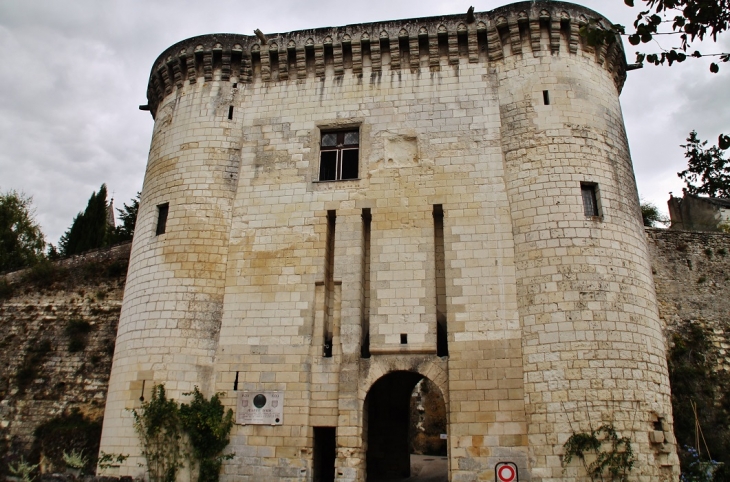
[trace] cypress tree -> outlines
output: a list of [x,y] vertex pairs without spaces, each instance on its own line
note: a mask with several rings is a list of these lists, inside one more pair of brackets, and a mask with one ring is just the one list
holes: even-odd
[[110,229],[107,223],[107,194],[106,185],[102,184],[98,192],[92,193],[84,212],[79,214],[75,217],[71,226],[60,239],[59,246],[63,257],[106,246],[108,242]]

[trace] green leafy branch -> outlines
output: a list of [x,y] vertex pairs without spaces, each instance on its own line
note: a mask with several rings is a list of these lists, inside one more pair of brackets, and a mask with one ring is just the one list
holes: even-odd
[[119,467],[129,456],[128,454],[126,455],[120,454],[108,453],[101,451],[97,462],[100,469],[106,469]]
[[167,398],[164,385],[155,385],[152,390],[151,401],[143,401],[141,409],[132,409],[135,430],[139,436],[142,447],[142,454],[145,458],[147,463],[147,470],[150,482],[175,482],[178,469],[183,467],[181,450],[180,446],[181,434],[179,407],[177,402]]
[[[132,410],[135,430],[140,438],[142,453],[147,462],[147,470],[151,482],[175,482],[178,469],[183,467],[183,456],[189,460],[189,467],[198,466],[198,482],[218,482],[223,460],[230,460],[235,454],[222,454],[230,440],[229,436],[233,425],[233,413],[231,409],[226,410],[220,400],[221,393],[217,393],[207,401],[196,385],[193,392],[182,394],[193,396],[191,403],[179,405],[175,400],[167,399],[164,385],[154,385],[150,402],[143,402],[141,408]],[[184,450],[183,435],[190,445],[189,450]]]
[[[708,54],[704,54],[697,50],[691,51],[691,45],[693,41],[710,37],[716,42],[717,36],[730,28],[730,2],[726,0],[640,0],[647,7],[637,15],[633,25],[634,29],[633,33],[627,34],[623,25],[613,25],[608,28],[604,27],[598,19],[592,19],[580,30],[589,45],[596,46],[613,43],[617,35],[627,35],[630,44],[636,46],[650,42],[660,35],[678,35],[681,40],[681,46],[668,49],[660,47],[662,52],[649,54],[638,52],[636,62],[640,64],[646,62],[657,65],[680,63],[690,58],[718,57],[720,62],[730,62],[730,53],[726,52]],[[672,23],[672,32],[660,32],[658,28],[667,23]],[[712,62],[709,69],[713,73],[720,72],[718,63]],[[635,0],[624,0],[625,4],[631,7],[635,7]]]
[[231,409],[226,412],[220,400],[220,394],[216,394],[208,401],[195,385],[193,393],[187,393],[183,395],[192,395],[193,399],[190,404],[181,404],[180,413],[183,429],[188,436],[192,451],[192,458],[198,465],[198,482],[217,482],[223,460],[231,459],[233,454],[222,455],[223,451],[229,443],[229,435],[233,425],[233,413]]
[[[630,439],[626,437],[619,437],[612,424],[605,424],[590,432],[573,433],[563,445],[565,452],[562,463],[565,468],[575,457],[579,458],[592,481],[604,480],[625,482],[633,466],[635,459]],[[588,462],[589,454],[593,456],[593,462]]]

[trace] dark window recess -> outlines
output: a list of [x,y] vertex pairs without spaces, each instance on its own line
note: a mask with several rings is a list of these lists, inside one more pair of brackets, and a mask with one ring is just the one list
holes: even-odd
[[358,179],[359,167],[359,130],[327,132],[322,133],[320,148],[320,168],[319,181],[330,181]]
[[550,105],[549,92],[548,90],[544,90],[543,93],[544,106],[545,105]]
[[237,370],[236,374],[233,387],[233,390],[236,391],[238,390],[239,378],[239,373]]
[[400,343],[402,344],[406,344],[408,343],[407,338],[407,334],[400,334]]
[[313,427],[314,440],[313,449],[313,482],[334,482],[335,478],[336,448],[336,427]]
[[229,120],[232,120],[233,118],[233,114],[234,108],[233,106],[229,106],[228,117]]
[[157,206],[158,210],[158,218],[156,230],[156,235],[160,235],[166,233],[166,225],[168,216],[169,208],[169,203],[165,203]]
[[581,191],[584,210],[584,214],[589,217],[594,217],[599,216],[599,212],[597,198],[597,185],[595,184],[581,183]]
[[325,338],[324,344],[323,347],[323,357],[326,358],[331,358],[333,354],[333,348],[332,344],[333,342],[331,336],[328,334]]
[[325,258],[326,263],[325,268],[325,280],[324,285],[325,293],[323,347],[323,357],[328,358],[332,357],[333,353],[333,305],[335,300],[334,265],[335,244],[336,214],[336,210],[329,210],[327,213],[327,230],[326,235]]
[[363,237],[362,281],[363,292],[362,297],[361,328],[361,358],[370,358],[369,320],[370,304],[370,260],[371,230],[372,216],[370,208],[362,208]]
[[434,230],[434,240],[436,299],[437,329],[437,356],[442,357],[449,355],[448,348],[447,312],[446,299],[445,272],[444,222],[444,214],[442,205],[438,204],[433,206]]

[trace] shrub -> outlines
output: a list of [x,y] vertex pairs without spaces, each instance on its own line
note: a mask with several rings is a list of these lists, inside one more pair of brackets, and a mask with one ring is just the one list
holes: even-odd
[[97,465],[96,454],[98,453],[101,436],[101,420],[93,420],[85,417],[78,408],[74,408],[69,413],[65,413],[37,427],[34,432],[35,437],[32,448],[33,459],[39,459],[41,454],[57,471],[68,465],[63,454],[69,451],[73,454],[88,454],[84,459],[83,467],[75,467],[87,472],[93,469]]
[[21,460],[15,464],[9,464],[9,471],[15,476],[19,478],[24,482],[32,482],[35,478],[33,472],[37,469],[39,465],[37,464],[32,465],[27,462],[21,457]]
[[83,351],[86,347],[87,335],[92,329],[92,325],[87,321],[79,319],[70,319],[65,328],[65,333],[69,338],[68,350],[71,352]]
[[34,284],[40,288],[50,288],[54,283],[58,281],[66,275],[67,269],[59,266],[52,262],[44,259],[27,270],[23,277],[23,281]]
[[150,401],[143,401],[141,409],[132,409],[135,430],[140,438],[142,453],[147,463],[147,471],[150,482],[175,482],[178,469],[182,467],[182,458],[180,444],[180,410],[176,401],[167,399],[164,385],[155,385],[152,390],[152,395]]
[[180,411],[182,426],[189,438],[192,450],[192,458],[198,466],[198,482],[218,482],[222,461],[232,457],[232,455],[222,455],[223,451],[229,443],[229,436],[233,423],[233,413],[231,409],[226,412],[219,398],[219,394],[215,394],[209,401],[205,398],[196,385],[193,392],[185,395],[192,395],[193,399],[190,405],[182,404]]
[[16,383],[19,389],[23,390],[38,377],[38,368],[43,362],[46,355],[53,350],[50,340],[46,339],[39,341],[35,339],[30,341],[30,347],[24,359],[23,363],[19,367],[16,373]]

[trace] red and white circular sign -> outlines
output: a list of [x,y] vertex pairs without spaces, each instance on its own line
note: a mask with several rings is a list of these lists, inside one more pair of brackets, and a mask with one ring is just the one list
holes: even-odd
[[497,469],[497,476],[499,482],[515,482],[517,473],[516,468],[511,464],[501,464]]

